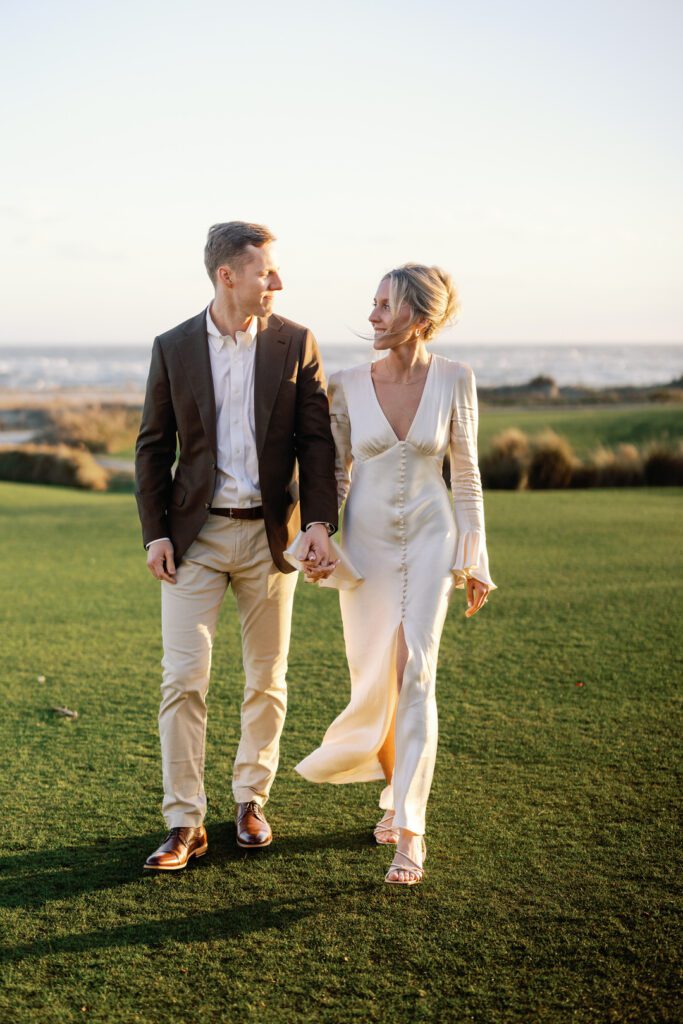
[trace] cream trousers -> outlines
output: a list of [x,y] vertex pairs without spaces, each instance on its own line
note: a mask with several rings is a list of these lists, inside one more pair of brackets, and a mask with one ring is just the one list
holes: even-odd
[[179,565],[175,584],[161,583],[163,658],[162,697],[159,716],[164,795],[162,809],[168,828],[201,825],[206,811],[204,771],[207,714],[206,699],[209,683],[213,641],[219,614],[228,585],[233,587],[241,625],[243,663],[246,681],[241,711],[241,737],[233,769],[233,794],[236,802],[254,801],[265,805],[279,762],[279,741],[286,713],[286,675],[293,599],[298,573],[281,574],[272,561],[263,520],[237,520],[211,515]]

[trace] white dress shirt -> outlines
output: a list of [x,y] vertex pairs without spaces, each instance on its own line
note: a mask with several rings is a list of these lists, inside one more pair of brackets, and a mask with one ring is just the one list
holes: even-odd
[[209,350],[215,397],[217,450],[217,480],[212,503],[214,507],[237,508],[249,508],[261,505],[261,499],[255,431],[254,406],[254,383],[257,319],[253,316],[245,332],[238,331],[235,338],[221,335],[212,318],[209,305],[206,315]]

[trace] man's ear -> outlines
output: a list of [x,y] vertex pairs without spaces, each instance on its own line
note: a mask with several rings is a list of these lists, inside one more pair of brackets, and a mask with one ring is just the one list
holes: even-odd
[[233,287],[235,275],[232,269],[227,265],[223,265],[218,268],[217,273],[217,277],[224,286],[229,288]]

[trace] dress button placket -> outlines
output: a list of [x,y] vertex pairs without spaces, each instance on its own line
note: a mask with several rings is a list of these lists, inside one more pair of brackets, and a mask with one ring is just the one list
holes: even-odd
[[406,463],[406,453],[405,442],[401,442],[401,453],[399,483],[399,527],[401,543],[401,565],[400,563],[402,582],[401,605],[401,618],[403,619],[406,605],[407,589],[407,540],[405,524],[405,485]]

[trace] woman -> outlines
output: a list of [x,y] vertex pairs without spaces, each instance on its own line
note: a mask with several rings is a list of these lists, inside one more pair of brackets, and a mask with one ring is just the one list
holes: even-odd
[[[488,571],[482,492],[477,459],[477,399],[473,372],[467,365],[430,354],[426,345],[457,312],[457,295],[450,276],[438,268],[409,263],[387,274],[380,283],[369,319],[374,331],[374,349],[388,353],[384,359],[333,374],[328,385],[336,450],[339,505],[346,499],[342,551],[364,579],[356,588],[340,590],[340,602],[352,688],[350,703],[328,729],[320,746],[296,767],[309,781],[338,783],[385,779],[387,784],[379,803],[385,814],[374,830],[377,843],[398,843],[386,882],[411,886],[423,880],[425,809],[432,779],[437,743],[435,680],[439,642],[452,590],[466,586],[469,618],[482,608],[494,586]],[[450,448],[453,507],[442,474],[443,457]],[[305,570],[310,580],[322,580],[332,569]]]

